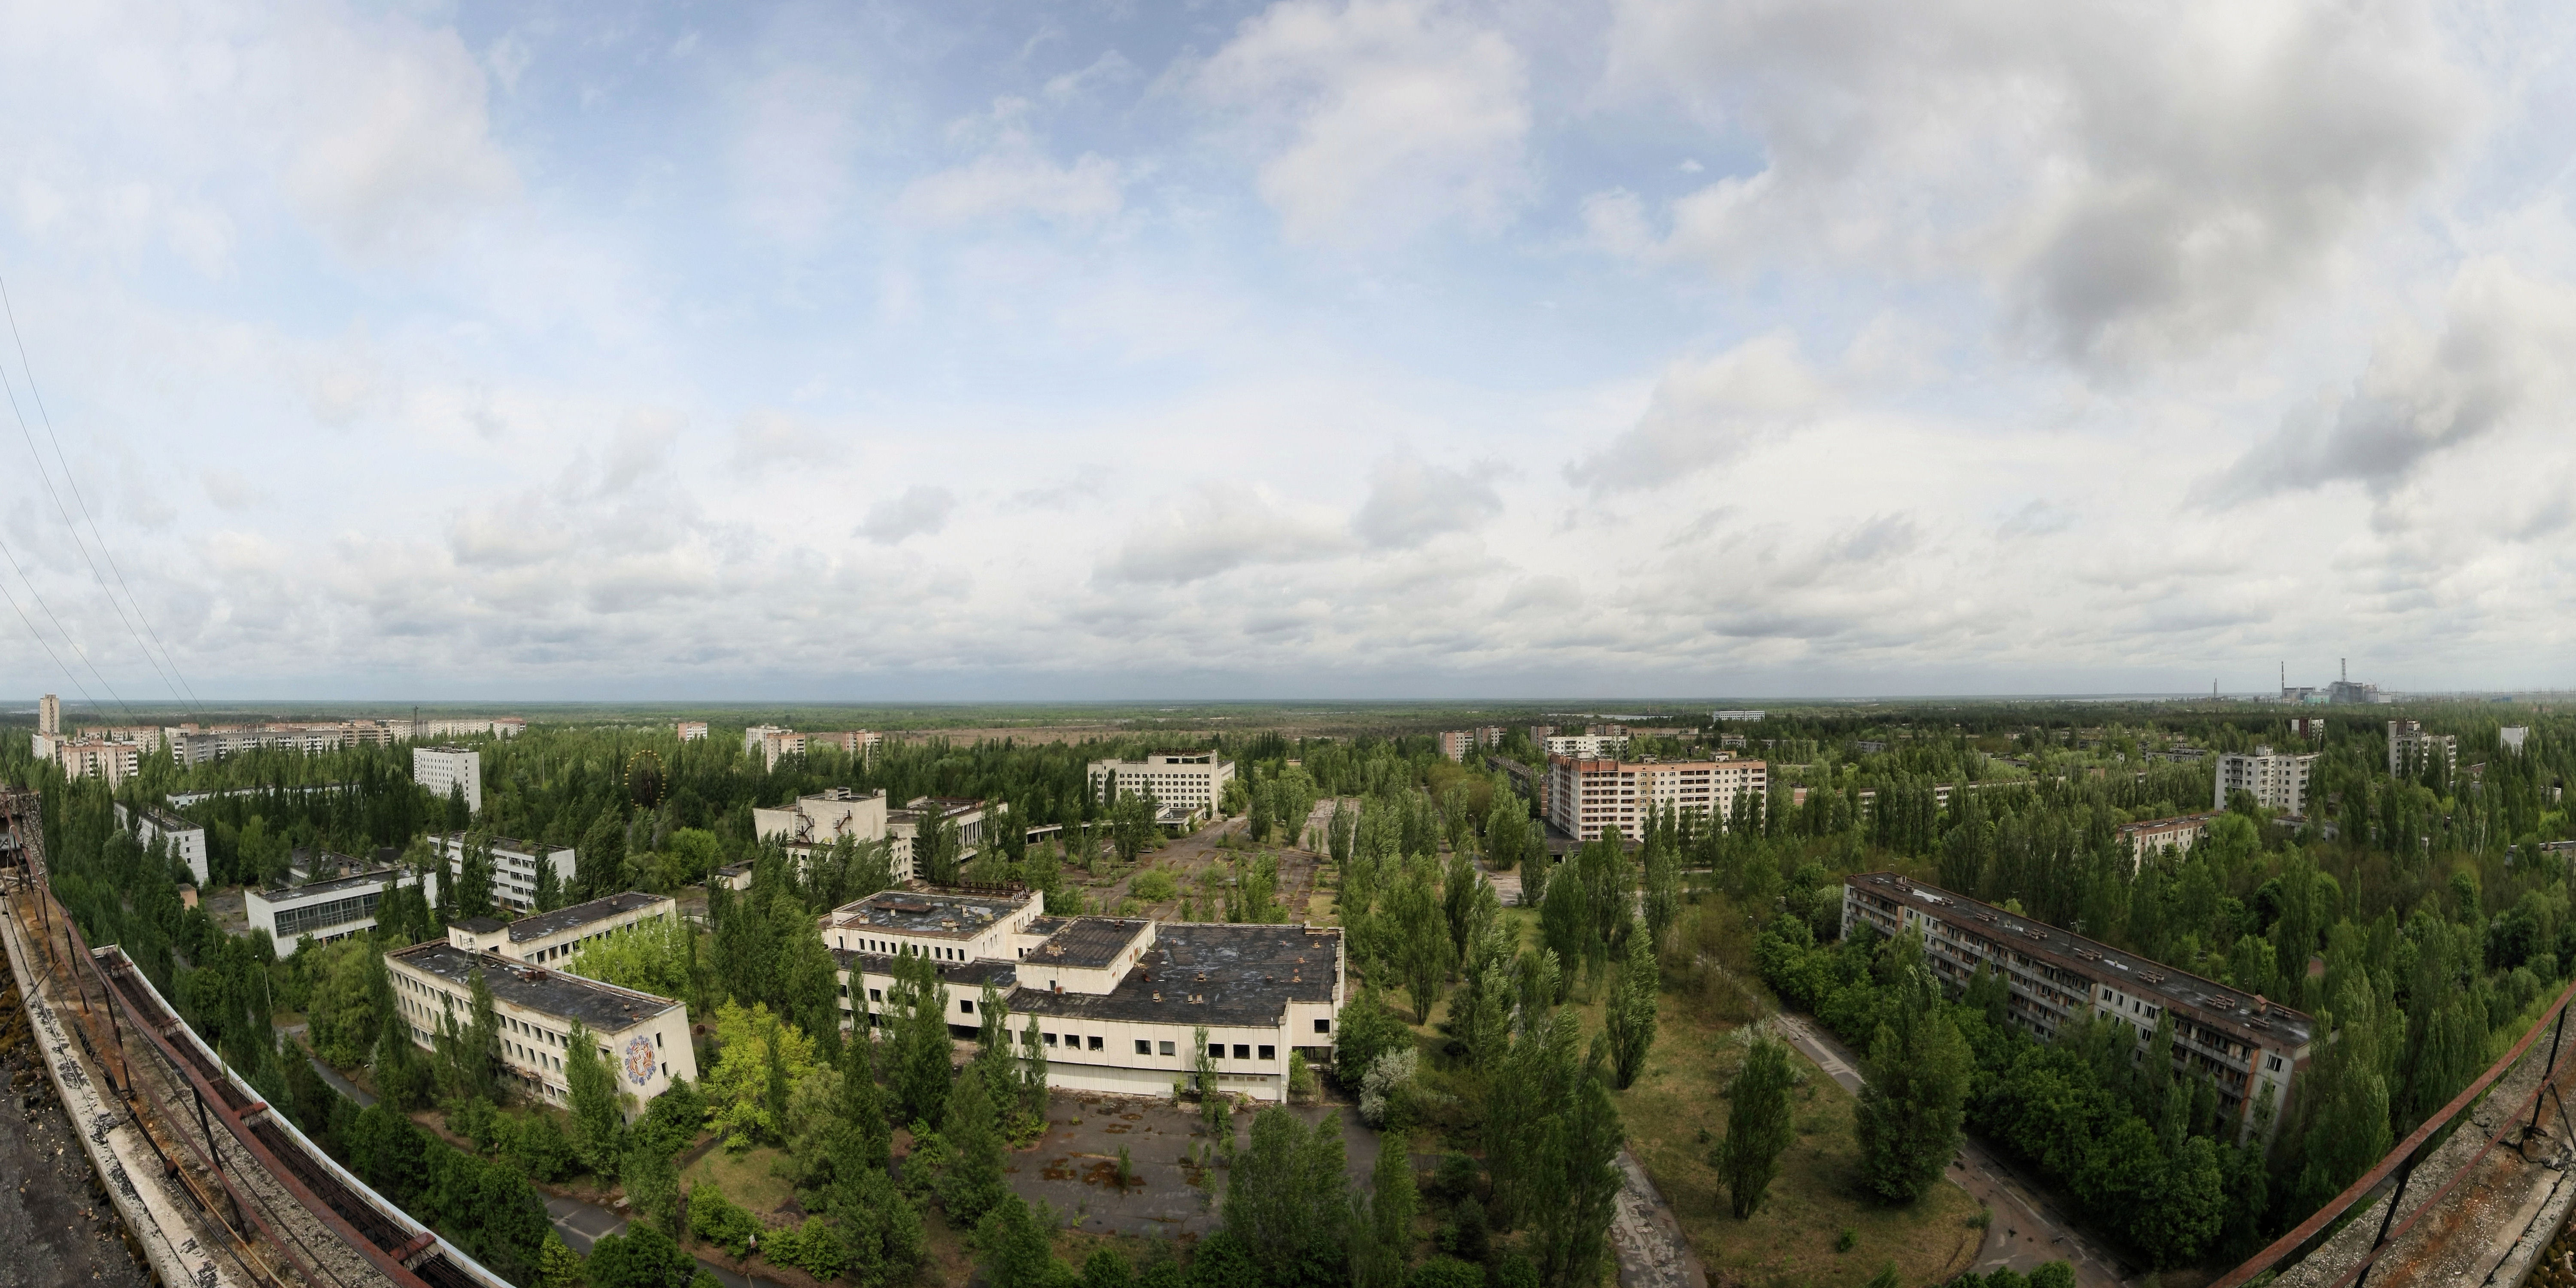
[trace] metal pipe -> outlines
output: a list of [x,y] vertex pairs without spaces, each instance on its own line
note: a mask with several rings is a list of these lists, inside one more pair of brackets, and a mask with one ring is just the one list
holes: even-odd
[[[2562,1007],[2559,1012],[2554,1031],[2551,1051],[2541,1080],[2543,1087],[2547,1087],[2554,1072],[2554,1065],[2557,1058],[2566,1020],[2566,1008]],[[2535,1094],[2532,1120],[2526,1130],[2536,1129],[2542,1106],[2542,1097]]]
[[2375,1266],[2375,1255],[2385,1243],[2395,1215],[2401,1202],[2417,1160],[2410,1156],[2398,1174],[2397,1184],[2390,1197],[2383,1221],[2358,1275],[2352,1288],[2364,1288],[2370,1272]]

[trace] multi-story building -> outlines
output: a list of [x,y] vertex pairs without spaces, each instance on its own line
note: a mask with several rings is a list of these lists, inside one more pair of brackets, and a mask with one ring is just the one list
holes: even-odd
[[1463,762],[1466,756],[1476,745],[1476,735],[1471,731],[1444,731],[1437,735],[1438,743],[1442,756],[1454,762]]
[[2323,744],[2327,731],[2327,721],[2325,717],[2304,716],[2291,718],[2288,723],[2293,737],[2309,743]]
[[55,748],[62,735],[60,700],[57,695],[48,693],[40,698],[37,727],[32,739],[32,755],[38,760],[51,760],[56,758]]
[[887,835],[891,843],[891,861],[897,880],[925,879],[915,848],[922,830],[934,818],[955,831],[958,847],[958,861],[961,865],[975,857],[984,841],[988,826],[998,825],[1001,820],[989,818],[995,807],[980,798],[918,797],[887,814]]
[[2206,837],[2209,825],[2221,815],[2212,813],[2138,821],[2120,825],[2119,834],[2128,845],[2135,865],[2164,852],[2177,857],[2186,853],[2198,842]]
[[840,964],[845,1018],[852,1024],[881,1024],[899,953],[926,955],[943,977],[942,1009],[956,1037],[973,1037],[980,1023],[981,990],[989,983],[1011,1013],[1008,1024],[1015,1039],[1035,1016],[1052,1086],[1070,1090],[1160,1096],[1195,1076],[1197,1030],[1205,1028],[1218,1090],[1268,1101],[1285,1100],[1289,1056],[1302,1050],[1311,1064],[1327,1064],[1346,987],[1341,930],[1303,926],[1162,923],[1147,919],[1042,916],[1042,896],[987,898],[888,891],[845,906],[822,918],[821,931]]
[[2454,735],[2425,734],[2418,720],[2392,720],[2387,723],[2387,749],[2388,771],[2393,776],[2408,773],[2419,773],[2436,755],[2443,760],[2446,773],[2456,776],[2458,765],[2458,738]]
[[443,800],[460,789],[470,811],[481,813],[479,752],[473,748],[453,745],[414,747],[413,752],[414,781]]
[[1614,757],[1624,754],[1630,739],[1624,734],[1586,734],[1581,735],[1558,735],[1545,737],[1542,744],[1544,752],[1550,757],[1565,756],[1586,760],[1595,760]]
[[581,1022],[600,1057],[613,1063],[628,1120],[679,1079],[698,1078],[686,1009],[681,1002],[459,946],[455,927],[449,940],[423,943],[384,954],[401,1019],[416,1044],[433,1049],[438,1034],[451,1020],[460,1030],[472,1019],[474,979],[479,976],[493,997],[504,1071],[532,1098],[559,1105],[568,1103],[565,1067],[574,1021]]
[[52,755],[67,778],[101,777],[113,787],[140,773],[144,744],[91,737],[72,739],[56,737],[51,739]]
[[149,807],[132,809],[120,802],[114,806],[119,824],[132,832],[147,851],[156,840],[166,843],[168,855],[186,863],[197,885],[203,887],[209,878],[205,828],[165,811]]
[[819,793],[802,796],[787,806],[753,809],[755,837],[790,847],[828,845],[845,838],[860,842],[884,839],[888,834],[888,800],[883,790],[862,794],[848,788],[831,788]]
[[677,740],[683,743],[706,740],[709,736],[709,723],[704,721],[677,721],[676,726]]
[[308,937],[317,944],[331,942],[375,929],[377,911],[385,894],[396,888],[421,884],[425,898],[435,903],[438,889],[435,876],[417,876],[405,869],[387,867],[305,885],[245,890],[245,907],[250,929],[268,932],[278,956],[292,956]]
[[2317,753],[2282,754],[2263,744],[2250,753],[2226,753],[2216,756],[2214,809],[2225,810],[2230,794],[2241,789],[2251,794],[2258,805],[2290,817],[2303,817],[2306,792]]
[[526,720],[518,717],[494,718],[440,718],[417,721],[402,719],[381,721],[389,741],[425,741],[450,738],[487,736],[502,739],[515,737],[525,732]]
[[828,747],[837,748],[855,760],[871,760],[882,743],[882,733],[862,730],[815,733],[801,732],[777,726],[755,726],[746,730],[745,752],[762,756],[765,768],[774,770],[781,760]]
[[1885,872],[1850,876],[1844,882],[1843,933],[1849,936],[1864,925],[1891,937],[1910,929],[1922,936],[1927,962],[1948,987],[1962,989],[1981,969],[1994,971],[2009,987],[2008,1013],[2014,1022],[2045,1041],[2085,1014],[2130,1026],[2141,1059],[2166,1013],[2174,1019],[2173,1057],[2178,1072],[2211,1080],[2224,1112],[2239,1119],[2239,1142],[2250,1138],[2260,1120],[2268,1137],[2287,1112],[2294,1084],[2309,1056],[2314,1023],[2311,1017],[2248,994],[1981,902]]
[[463,919],[450,926],[450,940],[465,950],[492,953],[530,964],[545,965],[567,960],[585,944],[649,919],[678,917],[677,902],[669,897],[629,891],[504,923],[488,916]]
[[1711,719],[1720,722],[1757,722],[1766,718],[1767,712],[1761,709],[1719,709],[1711,712]]
[[[493,864],[493,896],[497,907],[524,914],[535,909],[538,868],[541,863],[554,869],[558,890],[569,890],[577,872],[577,849],[495,836],[488,841]],[[466,837],[458,833],[447,833],[431,837],[439,855],[454,868],[461,868],[466,851]]]
[[1234,764],[1206,751],[1169,751],[1151,753],[1142,761],[1112,760],[1090,762],[1086,770],[1092,799],[1108,804],[1127,794],[1151,795],[1160,807],[1159,821],[1169,825],[1186,825],[1200,817],[1214,817],[1226,785],[1235,775]]
[[1616,827],[1627,838],[1641,837],[1646,821],[1666,807],[1724,824],[1739,793],[1765,798],[1769,787],[1767,763],[1759,760],[1629,761],[1550,755],[1546,804],[1548,821],[1561,832],[1580,840],[1595,840],[1605,827]]

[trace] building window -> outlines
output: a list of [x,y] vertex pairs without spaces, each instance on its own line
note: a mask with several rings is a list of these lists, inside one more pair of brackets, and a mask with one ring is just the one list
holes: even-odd
[[1135,1055],[1151,1055],[1150,1041],[1140,1039],[1134,1041]]
[[1234,1058],[1240,1060],[1251,1060],[1251,1048],[1249,1044],[1235,1044],[1233,1048]]
[[966,1013],[972,1013],[974,1009],[974,1002],[970,999],[961,999],[959,1004],[961,1012]]
[[1056,1034],[1050,1032],[1042,1034],[1044,1045],[1052,1047],[1058,1045],[1058,1038]]
[[1270,1061],[1275,1059],[1275,1047],[1271,1045],[1261,1045],[1258,1049],[1258,1058],[1264,1061]]
[[880,989],[871,988],[867,991],[870,1002],[882,1002],[882,993]]
[[1095,1034],[1088,1037],[1088,1049],[1094,1051],[1102,1051],[1105,1046],[1104,1038],[1100,1035]]
[[1159,1046],[1159,1054],[1167,1057],[1175,1054],[1174,1041],[1160,1041]]
[[1314,1032],[1318,1034],[1330,1033],[1332,1021],[1328,1018],[1319,1018],[1314,1021]]

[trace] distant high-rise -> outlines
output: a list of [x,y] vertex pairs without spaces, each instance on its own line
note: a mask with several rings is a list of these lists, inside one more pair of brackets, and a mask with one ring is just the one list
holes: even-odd
[[414,747],[414,780],[443,801],[460,788],[469,810],[481,813],[479,752],[473,748],[461,746],[439,746],[435,747]]
[[37,733],[48,737],[61,734],[61,717],[60,702],[57,694],[44,694],[40,701]]
[[2258,746],[2252,754],[2230,753],[2217,756],[2214,779],[2214,809],[2225,809],[2231,792],[2241,790],[2249,792],[2260,806],[2288,816],[2302,816],[2312,767],[2318,757],[2316,753],[2280,754],[2268,746]]

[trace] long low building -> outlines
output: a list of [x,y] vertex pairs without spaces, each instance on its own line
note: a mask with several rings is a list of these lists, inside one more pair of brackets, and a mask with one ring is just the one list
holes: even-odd
[[2134,865],[2163,853],[2179,858],[2207,836],[2209,825],[2223,815],[2216,813],[2198,814],[2132,822],[2119,826],[2119,836],[2129,845]]
[[471,1020],[473,978],[479,974],[493,995],[504,1069],[529,1097],[560,1105],[568,1102],[565,1068],[571,1025],[577,1020],[586,1027],[599,1055],[614,1062],[630,1121],[645,1102],[669,1089],[676,1079],[697,1079],[687,1011],[681,1002],[462,947],[453,928],[450,937],[386,953],[401,1016],[416,1044],[431,1049],[449,1016],[460,1029]]
[[822,919],[821,931],[840,962],[844,1013],[852,1024],[880,1024],[900,953],[924,954],[939,968],[946,987],[942,1007],[954,1036],[973,1037],[980,1024],[980,992],[989,983],[1008,1006],[1015,1040],[1036,1016],[1052,1086],[1079,1091],[1161,1096],[1195,1075],[1197,1030],[1206,1029],[1218,1089],[1268,1101],[1285,1100],[1289,1057],[1300,1050],[1316,1066],[1327,1064],[1347,986],[1341,930],[1303,926],[1167,923],[1141,918],[1043,917],[1041,896],[1003,898],[888,891],[848,904]]
[[549,964],[569,959],[583,945],[639,923],[658,918],[677,918],[678,906],[672,897],[629,891],[504,923],[489,917],[468,918],[450,926],[450,939],[465,949],[496,954],[531,964]]
[[[2085,1012],[2130,1026],[2143,1049],[2168,1011],[2174,1016],[2176,1070],[2212,1080],[2223,1112],[2235,1116],[2270,1092],[2272,1132],[2286,1116],[2295,1079],[2305,1070],[2315,1025],[2311,1017],[2252,995],[2014,913],[1886,871],[1845,878],[1842,933],[1855,934],[1864,924],[1891,938],[1911,928],[1922,936],[1929,965],[1952,989],[1964,988],[1982,967],[1996,971],[2010,989],[2008,1012],[2015,1023],[2045,1041]],[[2253,1130],[2255,1114],[2242,1114],[2241,1141]]]
[[293,955],[307,938],[320,945],[374,930],[377,910],[386,893],[397,887],[424,884],[426,898],[435,902],[437,887],[435,876],[417,876],[403,868],[380,868],[349,876],[297,886],[245,890],[245,907],[250,929],[267,931],[280,958]]

